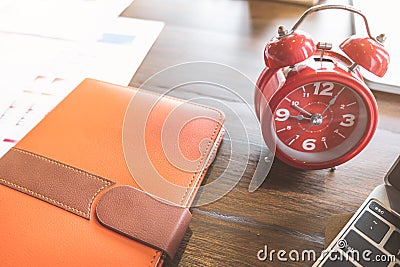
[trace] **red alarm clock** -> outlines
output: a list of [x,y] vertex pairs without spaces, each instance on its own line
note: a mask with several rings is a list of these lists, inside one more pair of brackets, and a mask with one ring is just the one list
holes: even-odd
[[[261,124],[264,139],[268,146],[276,143],[275,155],[284,162],[292,166],[303,169],[315,169],[332,168],[349,160],[362,151],[372,138],[377,126],[378,116],[377,106],[374,96],[366,85],[357,67],[359,65],[375,75],[382,77],[386,72],[389,62],[389,56],[382,44],[384,40],[384,34],[375,38],[371,36],[366,17],[359,11],[350,6],[334,5],[320,5],[308,9],[299,19],[291,30],[286,30],[283,26],[279,27],[277,36],[272,38],[265,47],[264,57],[266,66],[259,77],[255,94],[255,109]],[[351,36],[338,46],[342,51],[333,52],[331,43],[315,43],[309,34],[296,29],[309,13],[326,9],[339,9],[349,11],[360,15],[364,19],[366,30],[368,36],[364,37]]]

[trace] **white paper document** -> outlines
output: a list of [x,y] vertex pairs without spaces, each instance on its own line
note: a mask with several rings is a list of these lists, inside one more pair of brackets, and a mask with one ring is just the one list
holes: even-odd
[[0,30],[0,158],[36,125],[85,78],[93,78],[121,85],[128,85],[131,79],[165,25],[161,22],[118,17],[102,27],[100,32],[93,38],[66,38],[66,36],[40,36],[36,33],[30,34],[22,31],[16,32]]
[[132,3],[132,0],[2,0],[0,3],[0,31],[34,35],[55,38],[74,40],[78,40],[94,38],[100,34],[104,26],[119,15],[122,11]]

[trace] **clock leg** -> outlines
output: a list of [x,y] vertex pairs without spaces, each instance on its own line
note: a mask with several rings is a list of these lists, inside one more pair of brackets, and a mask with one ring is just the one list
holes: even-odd
[[337,170],[337,168],[335,165],[333,168],[332,166],[329,170],[329,172],[335,172],[333,171]]

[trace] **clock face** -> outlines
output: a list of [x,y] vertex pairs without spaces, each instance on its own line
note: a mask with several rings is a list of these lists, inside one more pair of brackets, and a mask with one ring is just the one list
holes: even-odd
[[282,151],[287,155],[297,160],[307,162],[322,162],[331,160],[339,157],[345,154],[356,146],[365,133],[368,122],[368,113],[364,102],[357,92],[353,89],[341,83],[329,81],[320,81],[307,84],[294,89],[279,102],[274,112],[274,119],[277,144]]

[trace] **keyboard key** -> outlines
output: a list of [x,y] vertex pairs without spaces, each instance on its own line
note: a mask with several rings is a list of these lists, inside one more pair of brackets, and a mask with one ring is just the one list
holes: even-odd
[[365,267],[386,267],[389,262],[388,262],[376,261],[382,258],[387,258],[381,256],[386,254],[375,247],[352,229],[344,238],[346,246],[342,248],[349,256],[354,255],[353,259],[358,262]]
[[388,231],[390,227],[368,211],[365,211],[360,218],[356,221],[355,226],[358,229],[365,234],[374,241],[379,244],[380,242]]
[[390,254],[395,255],[397,259],[400,259],[400,233],[395,231],[396,232],[393,232],[384,246],[384,247]]
[[369,205],[369,208],[375,213],[388,221],[392,224],[397,228],[400,229],[400,217],[397,216],[390,212],[375,201],[371,201]]

